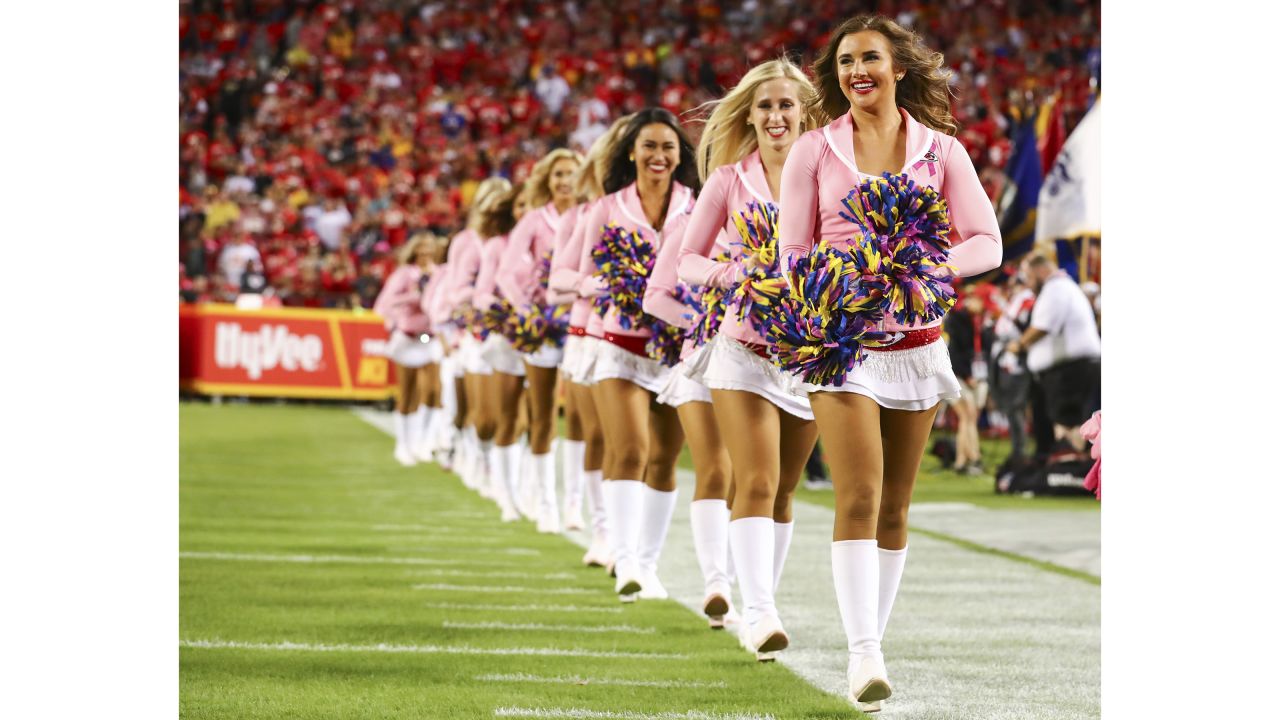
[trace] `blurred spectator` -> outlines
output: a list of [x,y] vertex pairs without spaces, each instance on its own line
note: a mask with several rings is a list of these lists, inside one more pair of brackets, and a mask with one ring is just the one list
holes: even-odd
[[258,250],[249,240],[248,236],[242,233],[236,233],[232,238],[231,243],[222,249],[219,255],[218,268],[229,284],[238,288],[242,285],[242,277],[252,266],[261,275],[262,259]]
[[952,367],[961,385],[961,396],[951,404],[957,418],[956,439],[956,457],[952,467],[954,471],[977,475],[983,473],[978,425],[979,415],[986,406],[988,388],[987,353],[991,344],[992,332],[986,320],[982,297],[972,288],[964,297],[964,301],[947,315],[945,324]]
[[342,238],[344,231],[352,221],[352,216],[345,206],[340,200],[331,197],[325,199],[323,210],[316,215],[313,225],[314,230],[321,243],[329,250],[336,250]]
[[1098,408],[1095,404],[1100,384],[1101,342],[1092,307],[1078,284],[1044,255],[1035,255],[1024,263],[1026,273],[1037,295],[1029,326],[1020,338],[1010,342],[1009,350],[1013,352],[1027,351],[1027,364],[1041,390],[1047,417],[1053,424],[1055,441],[1069,443],[1070,450],[1083,451],[1084,443],[1078,429]]
[[996,408],[1006,419],[1012,449],[1006,465],[1015,467],[1024,464],[1026,457],[1026,434],[1028,419],[1027,415],[1031,379],[1023,356],[1009,350],[1010,343],[1017,340],[1030,325],[1031,312],[1035,302],[1035,294],[1021,279],[1017,272],[1010,275],[1000,316],[995,323],[989,363],[991,397]]

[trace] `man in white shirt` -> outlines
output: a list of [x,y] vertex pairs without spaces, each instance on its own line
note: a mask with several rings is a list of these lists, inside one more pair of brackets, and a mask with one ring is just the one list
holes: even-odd
[[1025,271],[1037,293],[1030,324],[1021,337],[1010,344],[1009,350],[1014,352],[1027,351],[1027,365],[1036,383],[1042,386],[1048,415],[1053,424],[1055,439],[1068,439],[1075,450],[1083,450],[1084,442],[1077,430],[1094,412],[1100,384],[1101,341],[1092,307],[1082,290],[1073,279],[1060,270],[1046,257],[1037,254],[1026,262]]
[[352,216],[343,203],[335,198],[329,198],[325,200],[324,210],[314,217],[314,231],[325,247],[331,251],[337,248],[342,237],[343,231],[352,221]]
[[236,233],[232,238],[232,242],[223,248],[218,259],[218,268],[226,278],[229,284],[240,287],[243,275],[252,267],[261,265],[261,256],[256,247],[250,243],[248,237],[242,233]]

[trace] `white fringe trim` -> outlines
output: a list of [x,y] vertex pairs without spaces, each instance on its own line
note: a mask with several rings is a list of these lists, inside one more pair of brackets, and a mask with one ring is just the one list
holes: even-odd
[[928,345],[905,350],[889,351],[867,351],[861,369],[869,378],[886,383],[905,383],[951,371],[951,362],[946,344],[940,339]]

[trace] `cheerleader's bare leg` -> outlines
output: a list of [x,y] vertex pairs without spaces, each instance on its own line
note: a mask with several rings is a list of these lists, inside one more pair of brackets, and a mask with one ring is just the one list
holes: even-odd
[[589,566],[611,567],[612,563],[607,515],[603,495],[603,471],[606,461],[606,446],[603,427],[598,414],[593,388],[575,383],[569,383],[567,389],[573,401],[582,425],[583,451],[581,463],[584,489],[591,522],[592,540],[582,562]]
[[558,533],[561,526],[559,509],[556,497],[556,464],[553,450],[555,395],[558,369],[539,367],[526,362],[527,400],[529,416],[529,444],[538,493],[537,515],[539,532]]
[[678,495],[675,474],[675,466],[684,443],[685,435],[676,409],[659,403],[651,403],[649,416],[650,446],[644,476],[644,498],[641,530],[638,549],[642,589],[639,595],[640,599],[667,599],[668,595],[657,574],[658,564],[674,512]]
[[393,424],[395,439],[394,458],[403,465],[411,466],[417,463],[415,452],[415,444],[420,438],[419,418],[416,414],[421,406],[421,396],[419,388],[419,372],[417,368],[409,368],[396,364],[397,391]]
[[639,551],[646,493],[644,480],[650,447],[649,409],[653,398],[649,391],[627,380],[613,378],[600,381],[595,387],[597,406],[606,441],[606,462],[602,487],[616,578],[615,590],[624,602],[632,602],[643,587]]
[[732,475],[730,455],[721,435],[712,404],[703,402],[689,402],[680,406],[677,410],[689,444],[696,480],[694,496],[690,506],[690,520],[696,555],[704,580],[703,610],[712,629],[723,629],[726,617],[732,609],[731,596],[732,581],[728,569],[728,535],[729,513],[726,500]]

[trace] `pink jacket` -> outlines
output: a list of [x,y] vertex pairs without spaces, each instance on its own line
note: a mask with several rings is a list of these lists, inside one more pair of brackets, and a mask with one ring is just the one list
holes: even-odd
[[[784,167],[779,222],[780,252],[784,268],[824,239],[840,250],[847,247],[856,227],[840,217],[841,202],[864,177],[857,169],[854,159],[851,115],[847,113],[826,126],[803,134],[791,149]],[[972,276],[999,266],[1003,254],[997,219],[965,148],[954,138],[926,127],[900,109],[906,128],[906,163],[902,171],[917,183],[934,187],[947,201],[953,226],[952,243],[948,261],[960,277]],[[905,327],[886,317],[883,329],[893,331],[935,326],[943,321]]]
[[476,276],[472,298],[472,302],[475,307],[481,309],[487,308],[498,300],[496,281],[498,265],[508,245],[508,235],[501,235],[483,240],[480,249],[480,266]]
[[449,280],[449,269],[447,263],[435,267],[421,294],[420,309],[429,319],[431,328],[436,331],[448,319],[447,315],[442,318],[440,308],[445,296],[442,289]]
[[[591,251],[605,224],[614,223],[630,230],[637,231],[652,244],[656,252],[660,253],[663,246],[665,233],[656,231],[646,220],[636,185],[632,184],[601,199],[595,207],[588,213],[581,253],[580,268],[586,268],[586,278],[579,284],[579,295],[590,298],[602,293],[601,282],[593,277],[595,265],[591,257]],[[692,189],[674,181],[663,228],[668,227],[677,216],[688,213],[692,208],[694,198]],[[603,322],[603,331],[617,335],[637,337],[649,337],[649,331],[636,329],[626,330],[621,327],[616,309],[610,309]]]
[[[552,260],[549,291],[560,297],[572,297],[574,301],[569,323],[573,327],[583,328],[587,326],[591,315],[592,299],[579,294],[579,285],[589,276],[593,265],[582,267],[582,248],[586,234],[586,218],[601,199],[597,199],[577,206],[567,214],[557,234],[556,245]],[[599,326],[592,335],[599,336]]]
[[474,230],[466,229],[454,236],[449,247],[446,264],[449,270],[441,291],[442,297],[437,306],[438,315],[436,317],[438,322],[446,320],[451,317],[455,309],[470,302],[475,282],[480,266],[480,239]]
[[417,265],[402,265],[388,277],[374,303],[373,310],[384,318],[384,325],[388,331],[399,331],[411,334],[420,334],[426,332],[431,323],[420,307],[421,295],[419,287],[422,272]]
[[[675,294],[678,283],[677,266],[684,236],[691,216],[687,213],[682,213],[669,221],[663,232],[665,239],[656,259],[652,273],[647,284],[643,304],[644,312],[665,322],[688,330],[692,326],[695,310],[677,299]],[[694,349],[691,340],[686,339],[682,348],[681,359],[687,357]]]
[[553,249],[557,233],[566,218],[557,211],[553,202],[526,213],[510,234],[506,250],[500,259],[495,280],[499,293],[515,307],[523,307],[542,299],[537,274],[537,265],[544,254]]
[[[713,171],[698,199],[685,231],[678,267],[680,279],[691,285],[731,288],[741,282],[744,276],[740,263],[742,254],[739,235],[733,218],[751,202],[775,203],[757,150],[736,164],[722,166]],[[736,307],[729,307],[718,331],[736,340],[754,344],[763,344],[767,341],[747,322],[739,321]],[[733,258],[731,262],[716,262],[710,258],[727,249]]]

